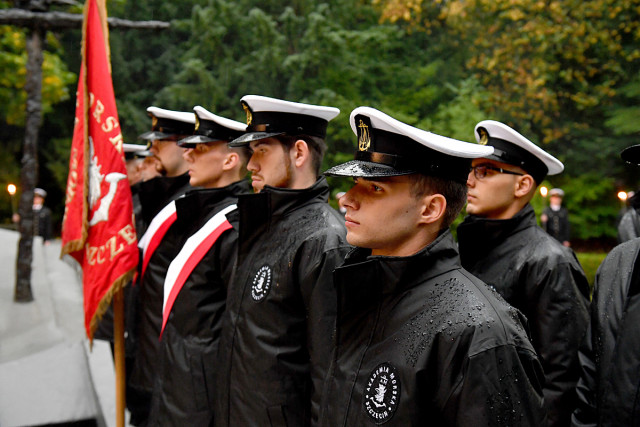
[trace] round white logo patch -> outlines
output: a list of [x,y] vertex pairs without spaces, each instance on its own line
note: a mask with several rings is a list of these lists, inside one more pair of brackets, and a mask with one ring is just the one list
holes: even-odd
[[385,362],[377,366],[370,375],[365,388],[363,404],[365,411],[372,421],[379,425],[389,421],[393,416],[397,408],[400,397],[400,383],[396,368],[389,363]]
[[265,265],[260,268],[256,274],[253,280],[252,285],[251,295],[254,301],[258,302],[263,300],[266,296],[271,288],[271,284],[272,274],[270,267]]

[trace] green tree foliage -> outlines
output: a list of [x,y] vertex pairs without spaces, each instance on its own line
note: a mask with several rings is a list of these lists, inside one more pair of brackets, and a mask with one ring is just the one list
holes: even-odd
[[[549,178],[549,185],[564,187],[576,236],[586,239],[615,234],[614,220],[619,204],[613,198],[616,190],[636,187],[640,172],[622,164],[617,152],[635,142],[640,131],[640,76],[637,72],[640,58],[640,7],[632,0],[374,0],[370,3],[359,0],[188,0],[171,2],[156,0],[110,0],[109,15],[134,20],[160,20],[172,22],[170,31],[110,30],[112,70],[120,120],[126,142],[131,142],[150,125],[145,109],[150,105],[187,111],[197,104],[223,116],[242,121],[246,120],[238,101],[245,94],[257,94],[304,102],[337,106],[342,112],[328,128],[328,150],[324,167],[351,159],[356,141],[347,120],[352,109],[361,105],[372,106],[417,127],[466,141],[474,141],[473,128],[476,122],[488,118],[504,121],[547,149],[566,164],[565,174]],[[49,36],[47,66],[58,80],[46,80],[48,94],[43,135],[48,178],[64,188],[64,173],[72,131],[74,78],[67,70],[78,71],[80,32],[75,30]],[[19,31],[5,26],[0,33],[0,92],[3,134],[20,144],[20,73],[24,73],[24,50]],[[349,188],[349,180],[331,180],[335,192]]]
[[[0,67],[3,71],[0,76],[0,114],[6,124],[16,126],[24,126],[26,94],[24,89],[26,74],[26,64],[27,58],[25,42],[25,30],[8,26],[0,26]],[[49,32],[46,38],[42,72],[43,89],[42,94],[42,107],[43,115],[52,112],[53,105],[70,98],[68,85],[77,77],[69,71],[60,56],[63,52],[57,38]]]
[[[453,128],[462,136],[462,113],[479,116],[477,106],[466,104],[462,97],[470,91],[471,82],[460,83],[460,68],[451,64],[460,59],[454,50],[440,44],[432,44],[432,37],[424,33],[410,31],[395,24],[379,22],[377,9],[358,0],[318,2],[313,1],[281,2],[212,0],[205,5],[193,7],[191,22],[180,23],[185,27],[189,26],[190,37],[183,55],[178,58],[182,67],[156,98],[159,103],[181,109],[188,109],[198,104],[224,116],[244,121],[245,117],[238,101],[245,94],[258,94],[296,101],[337,106],[342,112],[332,123],[328,131],[329,150],[325,159],[325,167],[351,159],[354,151],[354,136],[347,121],[350,111],[357,106],[366,105],[380,109],[411,124],[441,129]],[[336,192],[349,186],[348,182],[335,180]],[[448,113],[442,106],[455,99],[455,104]],[[447,119],[447,125],[441,124],[438,115]],[[464,140],[472,136],[468,130]]]
[[[172,1],[150,0],[118,0],[109,2],[109,16],[123,18],[135,21],[156,20],[172,23],[170,29],[156,31],[132,29],[110,29],[110,40],[113,84],[116,98],[120,122],[125,142],[136,143],[137,136],[148,129],[150,122],[145,109],[153,104],[162,108],[182,108],[190,110],[193,105],[187,107],[179,102],[181,95],[166,103],[158,99],[159,92],[171,82],[173,76],[185,68],[185,64],[181,60],[182,54],[187,48],[186,44],[189,34],[185,30],[185,22],[190,19],[193,6],[207,2],[190,0]],[[70,43],[78,45],[79,40],[70,39]]]
[[[455,39],[463,47],[465,80],[473,76],[481,87],[482,96],[466,97],[492,118],[506,122],[534,141],[541,144],[565,163],[565,174],[553,179],[576,191],[573,217],[578,238],[615,234],[614,221],[617,203],[612,200],[616,187],[637,185],[638,173],[629,174],[618,155],[621,149],[633,143],[640,131],[640,111],[637,107],[640,93],[640,82],[637,71],[640,64],[640,8],[634,0],[573,0],[565,1],[495,0],[375,0],[381,9],[383,20],[405,24],[413,30]],[[449,103],[441,109],[455,111],[453,104]],[[594,191],[601,191],[596,200],[590,198]]]
[[[26,29],[12,26],[0,26],[0,133],[3,138],[0,147],[0,182],[3,186],[2,191],[6,193],[6,184],[10,182],[19,186],[20,162],[24,137],[24,126],[26,111],[26,92],[24,88],[26,77],[26,65],[27,57],[25,41]],[[42,71],[42,103],[41,108],[45,123],[50,116],[55,115],[56,107],[61,103],[71,100],[77,75],[70,71],[64,58],[65,51],[57,34],[49,32],[45,36]],[[48,163],[41,161],[39,170],[40,180],[37,185],[44,186],[51,190],[46,184],[49,176]],[[51,149],[49,134],[41,134],[39,145],[39,156]],[[1,203],[0,208],[0,222],[9,222],[11,208],[10,204]],[[0,1],[0,8],[9,8],[12,2]],[[52,194],[56,193],[54,186]]]

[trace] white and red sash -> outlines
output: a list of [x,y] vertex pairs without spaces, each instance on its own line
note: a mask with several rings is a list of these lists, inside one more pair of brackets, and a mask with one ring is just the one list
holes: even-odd
[[171,263],[167,271],[164,284],[163,318],[160,336],[161,337],[173,305],[179,293],[190,274],[217,240],[221,234],[232,227],[225,215],[238,207],[234,204],[223,209],[206,222],[203,227],[187,239],[183,247]]
[[156,215],[150,223],[148,228],[140,240],[138,246],[142,250],[143,256],[141,274],[143,276],[150,259],[170,227],[175,221],[177,217],[175,201],[172,201],[161,210]]

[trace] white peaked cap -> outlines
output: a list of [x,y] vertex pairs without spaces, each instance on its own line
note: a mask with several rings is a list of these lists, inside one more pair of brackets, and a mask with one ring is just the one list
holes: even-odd
[[200,143],[204,143],[216,141],[221,141],[230,142],[245,133],[247,127],[246,124],[222,117],[212,113],[201,106],[194,106],[195,127],[194,134],[179,141],[177,145],[187,148],[191,148]]
[[493,152],[493,148],[465,142],[431,133],[403,123],[378,110],[368,107],[357,107],[350,115],[351,128],[358,138],[358,149],[354,160],[331,168],[324,174],[335,176],[367,177],[371,178],[419,173],[446,178],[465,184],[470,170],[471,159],[488,156]]
[[153,106],[147,107],[147,112],[158,118],[169,119],[177,121],[186,123],[195,124],[195,118],[192,112],[187,112],[168,110]]
[[247,115],[247,134],[231,142],[231,146],[239,146],[249,144],[250,142],[285,134],[292,135],[309,135],[324,139],[326,135],[326,129],[329,121],[336,117],[340,112],[339,108],[287,101],[258,95],[247,95],[241,98],[241,104]]
[[561,173],[564,169],[564,165],[557,159],[542,149],[525,137],[510,127],[500,122],[492,120],[485,120],[478,123],[475,128],[475,136],[478,143],[494,147],[494,154],[488,158],[520,167],[529,173],[539,182],[547,175],[555,175]]

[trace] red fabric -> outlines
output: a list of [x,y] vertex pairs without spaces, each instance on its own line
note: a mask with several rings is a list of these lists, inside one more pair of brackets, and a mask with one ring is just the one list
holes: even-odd
[[199,244],[189,258],[181,270],[169,295],[166,306],[163,312],[163,318],[160,336],[161,337],[166,324],[174,302],[181,289],[193,270],[195,268],[217,240],[221,234],[233,227],[228,220],[220,225]]
[[[123,285],[125,277],[135,270],[138,262],[138,249],[134,225],[131,193],[126,174],[121,135],[110,70],[108,51],[108,38],[104,0],[88,0],[85,4],[85,20],[83,28],[84,50],[77,95],[75,128],[72,143],[62,233],[63,254],[69,253],[79,262],[83,270],[85,325],[88,338],[93,339],[93,332],[97,323],[96,314],[105,311],[113,294],[109,292],[114,284]],[[85,99],[85,89],[89,93]]]
[[[153,254],[162,240],[167,231],[177,218],[177,214],[178,213],[174,212],[163,222],[152,237],[147,248],[144,253],[141,272],[141,278],[143,277],[150,259]],[[139,281],[142,283],[142,280]]]

